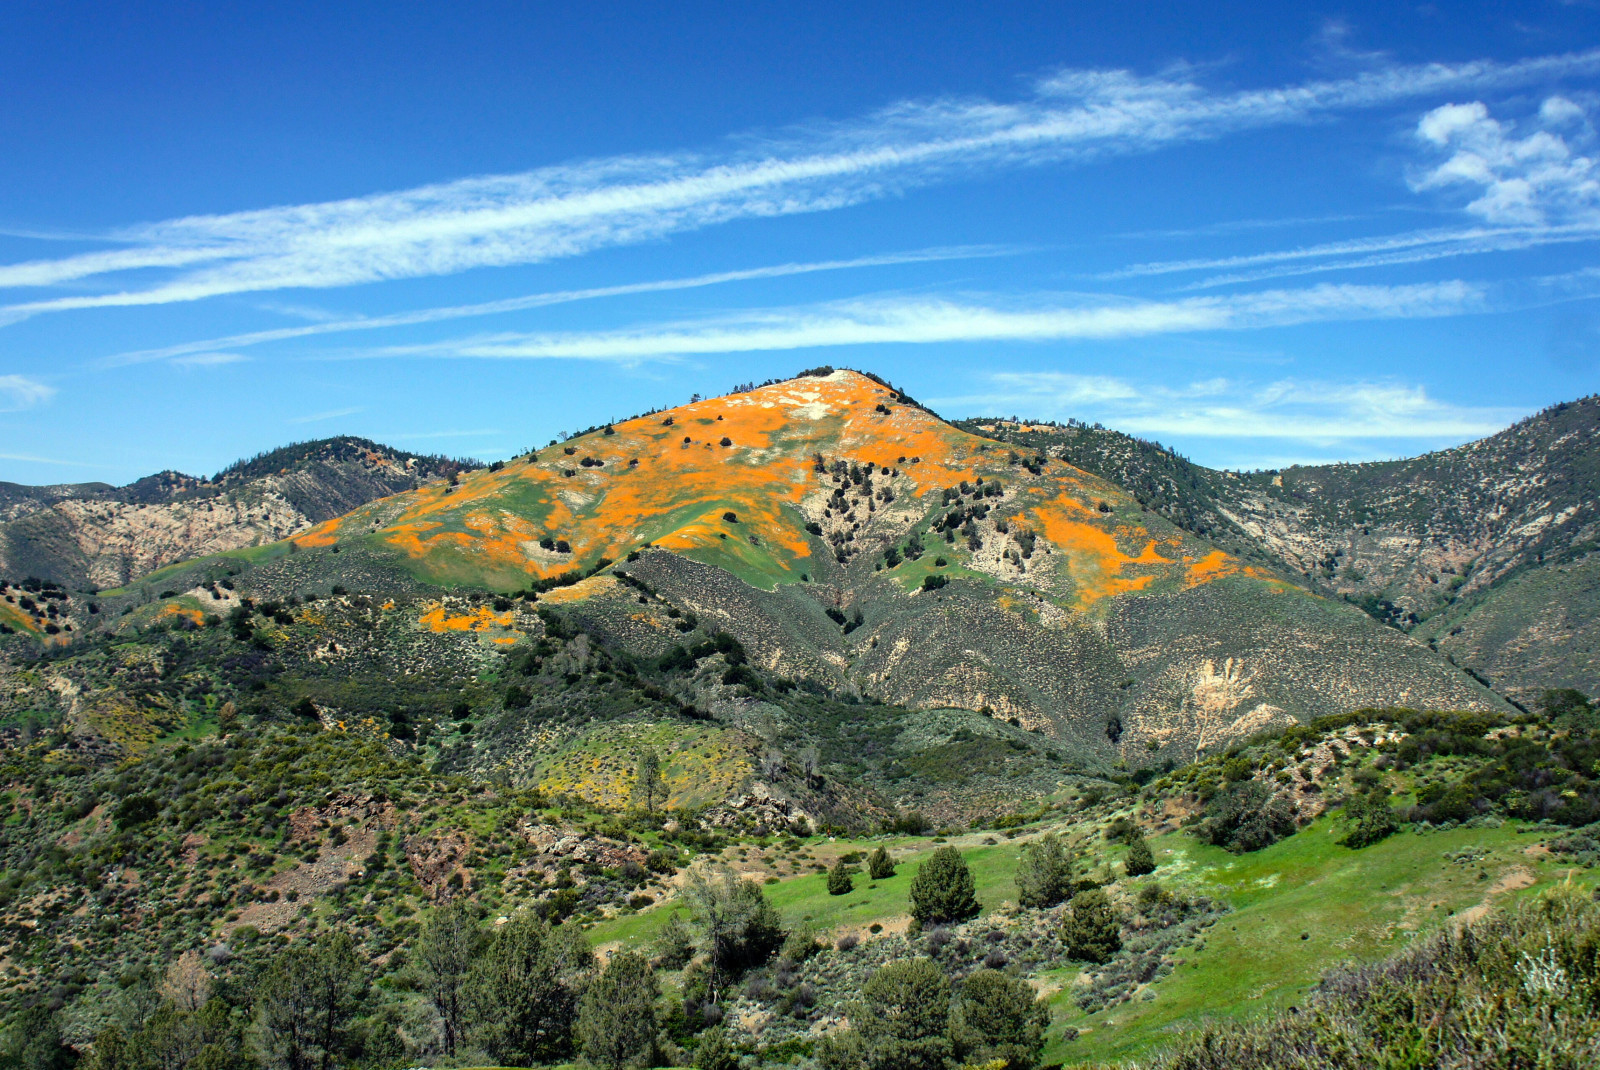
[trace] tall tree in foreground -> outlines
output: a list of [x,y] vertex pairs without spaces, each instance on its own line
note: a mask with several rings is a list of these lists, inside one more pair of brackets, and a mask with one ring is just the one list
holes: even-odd
[[950,981],[942,971],[926,957],[892,963],[878,970],[863,987],[861,1002],[851,1008],[849,1017],[853,1027],[824,1041],[819,1057],[826,1070],[926,1070],[948,1066],[953,1049],[948,1034],[950,1011]]
[[310,945],[286,948],[273,960],[257,993],[259,1045],[269,1065],[287,1070],[329,1070],[347,1045],[350,1028],[366,990],[365,968],[348,934],[338,933]]
[[654,1065],[657,1024],[655,1006],[659,991],[653,970],[646,958],[632,951],[620,951],[613,956],[599,977],[584,994],[577,1019],[577,1033],[584,1061],[603,1070],[640,1070]]
[[969,976],[962,986],[953,1013],[950,1030],[957,1056],[968,1066],[1004,1061],[1007,1070],[1030,1070],[1037,1065],[1044,1042],[1044,1031],[1049,1022],[1048,1008],[1026,981],[992,969],[980,969]]
[[572,977],[592,963],[592,956],[576,927],[561,926],[554,930],[538,918],[523,913],[500,927],[473,965],[463,988],[474,1040],[501,1065],[522,1066],[563,1061],[570,1055],[577,1003]]
[[456,899],[435,909],[424,925],[416,945],[415,960],[421,972],[426,994],[440,1015],[445,1053],[453,1057],[462,1039],[466,1012],[465,985],[472,963],[483,943],[474,910],[465,900]]
[[981,908],[975,897],[975,882],[969,869],[956,848],[946,846],[938,849],[919,869],[910,888],[910,911],[914,919],[922,925],[945,924],[964,920],[978,914]]

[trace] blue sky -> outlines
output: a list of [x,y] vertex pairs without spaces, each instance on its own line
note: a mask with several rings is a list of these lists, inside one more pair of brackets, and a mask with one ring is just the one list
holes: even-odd
[[1519,4],[529,4],[111,5],[11,2],[0,17],[0,479],[31,483],[129,479],[167,467],[200,474],[289,441],[353,432],[413,450],[495,459],[580,427],[826,362],[875,370],[942,413],[1089,419],[1161,441],[1204,463],[1240,468],[1408,455],[1482,436],[1549,404],[1600,390],[1600,149],[1600,6],[1535,0]]

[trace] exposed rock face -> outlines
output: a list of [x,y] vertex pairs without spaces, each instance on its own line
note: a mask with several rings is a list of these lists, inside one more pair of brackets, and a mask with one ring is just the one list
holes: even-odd
[[237,465],[208,480],[167,471],[119,488],[99,483],[34,487],[0,483],[0,575],[19,578],[29,574],[74,587],[116,587],[173,561],[280,540],[374,499],[403,491],[463,469],[457,462],[402,453],[361,439],[338,438],[292,446]]

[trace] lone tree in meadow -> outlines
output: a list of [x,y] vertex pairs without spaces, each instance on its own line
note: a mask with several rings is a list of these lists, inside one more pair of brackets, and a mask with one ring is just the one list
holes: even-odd
[[919,869],[912,883],[909,894],[912,917],[923,926],[962,921],[977,915],[981,908],[975,897],[975,884],[973,876],[956,848],[946,846],[938,849]]
[[654,750],[645,750],[639,760],[635,784],[633,790],[633,801],[648,812],[653,813],[658,802],[664,801],[667,793],[660,772],[660,761]]
[[827,874],[827,887],[830,895],[845,895],[852,891],[854,886],[853,881],[854,867],[847,865],[840,857]]
[[872,880],[886,879],[895,875],[895,866],[887,852],[883,847],[879,845],[869,856],[866,864],[868,876]]
[[1106,893],[1099,889],[1091,889],[1075,896],[1063,925],[1061,939],[1070,958],[1103,965],[1121,948],[1120,927]]
[[1152,851],[1142,835],[1135,833],[1134,838],[1130,841],[1128,853],[1125,862],[1125,868],[1128,876],[1133,877],[1145,875],[1155,871],[1156,865]]
[[1071,867],[1059,838],[1052,833],[1037,841],[1023,845],[1014,879],[1017,887],[1019,904],[1025,907],[1042,908],[1053,906],[1071,897],[1072,893]]

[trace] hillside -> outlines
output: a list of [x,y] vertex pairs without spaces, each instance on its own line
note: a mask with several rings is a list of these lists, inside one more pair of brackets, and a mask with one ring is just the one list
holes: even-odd
[[961,427],[1056,457],[1130,488],[1151,510],[1242,555],[1277,568],[1322,593],[1347,599],[1378,619],[1416,635],[1507,694],[1529,704],[1545,686],[1600,690],[1600,646],[1595,631],[1600,601],[1600,561],[1592,553],[1600,536],[1600,397],[1552,407],[1488,439],[1406,460],[1365,464],[1293,467],[1280,472],[1234,473],[1204,469],[1156,445],[1100,428],[974,419]]
[[[536,601],[632,657],[662,658],[688,635],[730,634],[759,669],[828,693],[919,710],[968,709],[1043,735],[1088,764],[1120,763],[1130,769],[1171,765],[1258,729],[1370,704],[1504,708],[1500,699],[1419,643],[1176,526],[1112,484],[1058,460],[1018,453],[952,426],[865,375],[829,371],[604,427],[548,450],[374,501],[279,544],[175,566],[98,596],[99,614],[67,598],[65,616],[14,616],[19,633],[55,625],[54,642],[75,635],[234,612],[243,597],[274,604],[292,628],[285,638],[317,672],[334,663],[371,665],[406,674],[426,670],[413,651],[454,643],[456,664],[492,664],[498,652],[538,640],[547,626],[530,612]],[[287,602],[337,589],[379,605],[372,631],[349,635],[339,615],[287,610]]]
[[73,588],[114,587],[170,563],[208,554],[276,541],[373,500],[465,468],[461,463],[397,451],[360,438],[340,437],[288,446],[232,466],[207,480],[168,470],[119,487],[96,483],[31,487],[0,483],[0,576],[41,578]]

